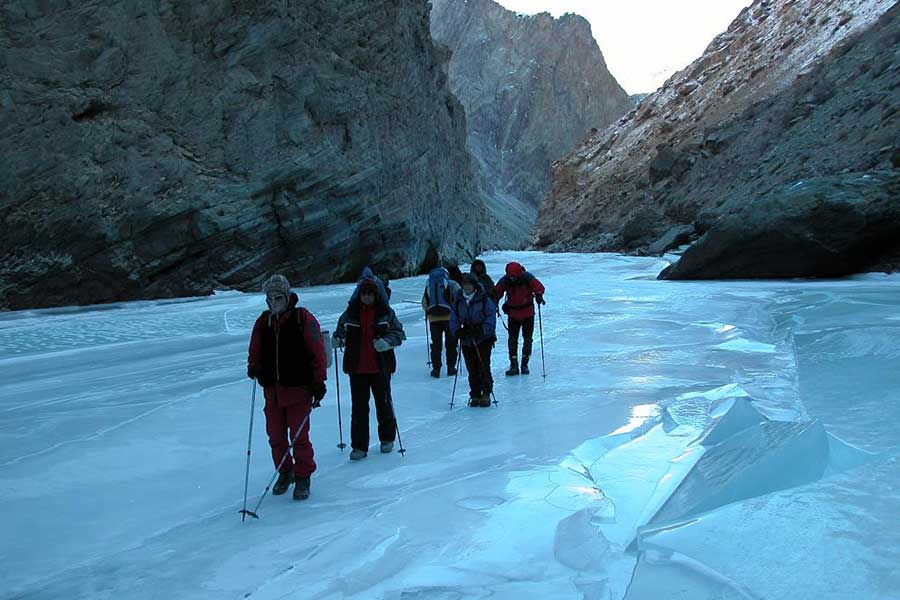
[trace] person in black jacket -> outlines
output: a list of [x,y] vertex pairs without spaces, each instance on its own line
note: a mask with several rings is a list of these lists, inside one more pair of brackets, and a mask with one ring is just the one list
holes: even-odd
[[396,368],[395,348],[400,346],[405,337],[402,325],[389,305],[386,291],[381,281],[366,267],[346,308],[340,318],[333,337],[334,345],[344,348],[343,371],[349,375],[351,390],[351,460],[359,460],[367,456],[369,441],[369,396],[373,396],[376,412],[381,453],[391,453],[396,435],[396,424],[390,393],[390,379]]
[[471,264],[470,269],[470,273],[474,274],[488,296],[495,305],[497,304],[497,298],[493,279],[488,275],[485,263],[479,259],[475,259]]

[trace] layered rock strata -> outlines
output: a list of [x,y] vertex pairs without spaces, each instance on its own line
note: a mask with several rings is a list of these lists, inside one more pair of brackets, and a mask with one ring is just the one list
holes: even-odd
[[[829,176],[863,177],[867,172],[896,169],[900,160],[900,57],[900,8],[884,0],[757,1],[741,13],[726,32],[716,38],[699,60],[677,74],[618,123],[590,139],[554,167],[554,190],[542,208],[538,224],[539,246],[550,248],[660,252],[705,232],[724,216],[746,210],[764,210],[763,198],[776,195],[798,183]],[[748,268],[731,276],[763,276],[772,270]],[[811,237],[816,224],[809,223]]]
[[479,166],[483,190],[493,211],[506,221],[514,218],[521,240],[533,223],[538,206],[550,189],[551,166],[594,129],[602,129],[630,110],[634,104],[609,72],[587,21],[578,15],[567,14],[557,19],[546,13],[530,16],[519,15],[490,0],[433,0],[431,29],[436,41],[447,46],[452,53],[449,71],[451,89],[465,107],[467,116],[468,146]]
[[443,256],[470,256],[480,246],[482,221],[471,216],[483,213],[465,143],[465,112],[446,84],[446,53],[431,43],[427,0],[309,0],[302,2],[207,0],[192,2],[125,3],[99,0],[64,5],[27,2],[0,5],[0,190],[0,308],[35,307],[210,293],[214,288],[254,289],[268,273],[283,272],[297,285],[353,279],[365,264],[391,275],[411,274]]

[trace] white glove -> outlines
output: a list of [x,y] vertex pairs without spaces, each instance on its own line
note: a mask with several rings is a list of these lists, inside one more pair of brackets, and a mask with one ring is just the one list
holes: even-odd
[[378,338],[374,340],[374,349],[378,352],[384,352],[390,350],[391,346],[389,342],[383,338]]

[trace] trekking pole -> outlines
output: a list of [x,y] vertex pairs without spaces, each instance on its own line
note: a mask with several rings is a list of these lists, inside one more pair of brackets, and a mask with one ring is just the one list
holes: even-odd
[[333,347],[334,353],[335,379],[336,385],[339,431],[339,443],[337,446],[343,452],[347,445],[343,442],[342,429],[342,419],[341,415],[339,375],[338,364],[337,347]]
[[426,342],[427,360],[427,364],[429,367],[432,365],[431,356],[430,358],[431,347],[430,330],[427,318],[427,314],[425,317],[426,333]]
[[497,315],[500,319],[501,323],[506,331],[508,332],[509,330],[508,326],[507,326],[503,317],[501,313],[498,310]]
[[543,378],[546,379],[546,375],[544,353],[544,347],[542,329],[541,306],[542,304],[538,303],[539,329],[540,338],[541,346],[541,357]]
[[392,396],[390,388],[390,382],[385,369],[382,357],[379,355],[377,359],[382,377],[383,383],[385,390],[385,395],[388,401],[393,416],[395,421],[395,433],[396,431],[399,447],[398,452],[403,456],[406,451],[403,446],[397,418],[392,399]]
[[455,393],[460,366],[462,355],[462,349],[461,346],[456,363],[456,372],[454,376],[454,380],[451,397],[450,407],[451,411],[454,405]]
[[296,440],[307,424],[311,413],[311,409],[292,438],[289,446],[285,452],[274,473],[253,511],[246,510],[240,511],[255,518],[259,519],[257,512],[264,499],[278,476],[285,461],[290,454]]
[[[484,379],[485,370],[480,351],[476,342],[474,346],[479,363],[479,368],[482,379]],[[491,390],[491,395],[493,399],[493,405],[498,405],[499,404],[493,391],[493,386]]]
[[249,476],[251,453],[251,448],[253,424],[254,414],[257,383],[254,378],[253,383],[250,417],[250,422],[248,438],[247,459],[245,477],[245,484],[243,505],[243,509],[239,511],[242,515],[242,523],[245,520],[247,512],[247,499]]

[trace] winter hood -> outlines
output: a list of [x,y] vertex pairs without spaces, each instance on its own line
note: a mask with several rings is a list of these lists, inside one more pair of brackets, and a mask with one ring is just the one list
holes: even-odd
[[525,271],[524,267],[520,263],[516,262],[511,262],[506,265],[505,270],[506,275],[510,277],[514,277],[518,278],[522,277]]
[[389,306],[389,297],[382,281],[381,281],[368,266],[363,268],[359,278],[357,281],[357,285],[350,299],[351,303],[358,299],[360,289],[368,285],[374,285],[377,291],[378,303]]

